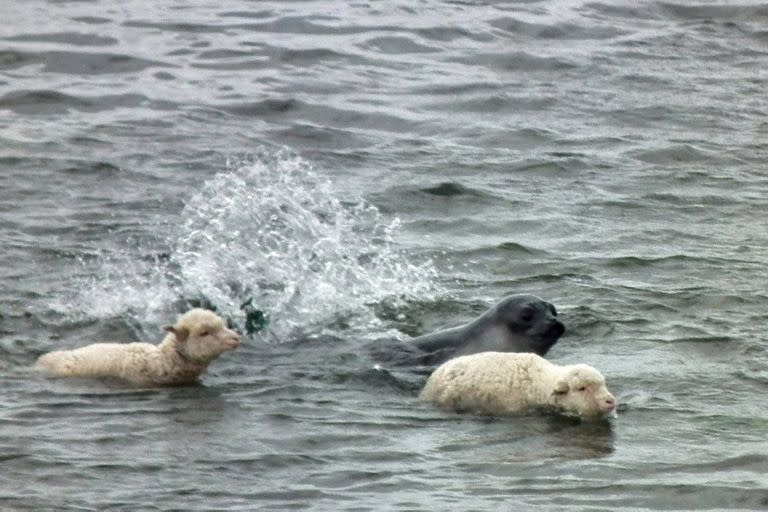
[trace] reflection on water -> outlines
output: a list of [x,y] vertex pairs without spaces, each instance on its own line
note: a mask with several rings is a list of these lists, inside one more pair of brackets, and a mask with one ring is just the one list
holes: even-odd
[[[601,458],[613,454],[615,438],[611,420],[589,421],[552,415],[536,415],[486,419],[472,416],[472,420],[487,426],[483,434],[468,439],[460,436],[460,442],[448,442],[440,447],[441,451],[452,452],[473,453],[476,457],[475,463],[478,468],[482,467],[493,473],[499,464],[512,463],[540,462],[555,460],[573,460]],[[467,457],[463,457],[467,464],[471,464]]]

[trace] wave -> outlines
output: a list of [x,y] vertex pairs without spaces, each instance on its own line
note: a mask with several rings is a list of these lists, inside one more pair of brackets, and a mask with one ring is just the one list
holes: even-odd
[[71,308],[96,319],[128,314],[142,327],[167,322],[179,309],[200,304],[214,308],[243,331],[249,330],[254,313],[263,314],[269,322],[269,339],[280,340],[309,334],[368,329],[373,325],[382,326],[372,307],[382,301],[426,300],[442,293],[431,261],[412,262],[395,246],[400,221],[384,219],[376,207],[359,198],[340,198],[331,182],[317,174],[306,161],[288,150],[262,154],[251,161],[233,163],[199,187],[185,203],[180,220],[165,243],[171,249],[167,252],[149,251],[140,244],[131,251],[103,254],[95,271],[81,277],[75,285],[76,293]]

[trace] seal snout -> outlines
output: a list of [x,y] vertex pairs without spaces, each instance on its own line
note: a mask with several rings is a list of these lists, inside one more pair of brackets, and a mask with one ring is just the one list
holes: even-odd
[[553,319],[545,333],[546,336],[551,337],[558,338],[563,335],[565,331],[565,327],[563,323],[556,319]]

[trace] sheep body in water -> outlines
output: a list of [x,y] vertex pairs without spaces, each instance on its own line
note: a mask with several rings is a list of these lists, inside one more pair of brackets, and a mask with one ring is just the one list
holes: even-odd
[[612,413],[616,406],[614,396],[608,391],[603,375],[592,367],[584,364],[566,365],[556,365],[533,353],[484,352],[451,359],[436,369],[429,378],[420,395],[422,400],[434,403],[447,409],[497,415],[515,413],[536,408],[551,409],[568,414],[594,418]]
[[201,309],[192,309],[179,317],[175,324],[163,327],[168,333],[159,345],[144,342],[122,343],[97,343],[72,350],[56,351],[41,355],[34,367],[50,377],[116,378],[144,386],[163,386],[189,384],[197,381],[211,362],[224,352],[237,348],[240,342],[239,337],[235,332],[227,328],[223,320],[213,312]]

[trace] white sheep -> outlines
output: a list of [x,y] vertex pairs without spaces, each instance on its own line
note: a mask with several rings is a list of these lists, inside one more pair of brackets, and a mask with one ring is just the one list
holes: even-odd
[[227,328],[223,320],[213,312],[201,309],[192,309],[179,317],[175,325],[167,325],[162,328],[169,332],[159,345],[143,342],[123,343],[97,343],[72,350],[50,352],[39,357],[34,367],[49,376],[60,377],[118,378],[143,386],[159,386],[189,384],[196,381],[212,361],[224,352],[239,347],[239,335]]
[[572,415],[595,417],[606,415],[615,410],[616,402],[613,395],[608,391],[603,375],[591,366],[582,364],[558,366],[533,353],[482,352],[449,360],[432,373],[420,395],[421,400],[435,403],[443,408],[495,415],[509,414],[539,408],[550,409]]

